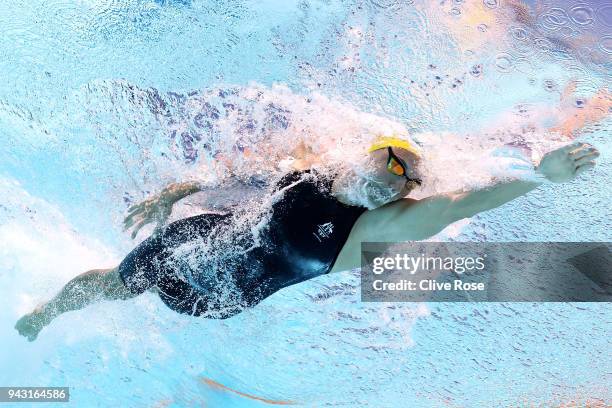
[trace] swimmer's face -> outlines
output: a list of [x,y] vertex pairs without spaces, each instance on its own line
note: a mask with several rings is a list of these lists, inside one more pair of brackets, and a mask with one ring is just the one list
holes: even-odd
[[[387,165],[389,154],[387,149],[380,149],[370,153],[370,176],[367,185],[367,198],[369,203],[368,208],[376,208],[404,197],[418,185],[413,182],[407,182],[406,177],[396,175],[388,171]],[[394,154],[404,161],[407,166],[407,176],[410,178],[421,178],[418,169],[419,160],[417,156],[407,150],[395,147],[393,150]]]
[[[374,209],[404,197],[417,185],[413,182],[408,182],[404,176],[400,176],[390,173],[387,169],[388,149],[380,149],[360,158],[353,162],[354,166],[338,174],[334,181],[334,193],[336,197],[346,204],[365,207],[369,209]],[[407,177],[412,178],[421,178],[417,169],[418,157],[406,150],[399,148],[393,148],[393,153],[406,163]]]

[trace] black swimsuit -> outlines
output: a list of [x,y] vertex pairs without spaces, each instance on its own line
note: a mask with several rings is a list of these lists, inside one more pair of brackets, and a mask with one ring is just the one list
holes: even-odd
[[[317,173],[308,171],[289,173],[277,184],[276,191],[280,198],[272,206],[270,219],[258,234],[260,243],[256,244],[246,235],[246,240],[252,244],[243,253],[229,251],[232,255],[216,262],[209,262],[202,253],[206,239],[211,239],[212,232],[230,228],[232,214],[205,214],[177,221],[169,225],[159,234],[149,238],[136,247],[123,261],[119,267],[119,273],[126,286],[132,293],[139,294],[152,287],[157,287],[161,300],[170,308],[180,313],[217,318],[226,318],[240,312],[244,307],[252,306],[279,289],[329,272],[358,217],[366,210],[362,207],[350,206],[341,203],[331,195],[331,181]],[[200,256],[203,261],[197,264],[197,283],[186,277],[184,262],[180,259],[181,248],[191,247],[190,255]],[[221,268],[229,273],[220,273]]]

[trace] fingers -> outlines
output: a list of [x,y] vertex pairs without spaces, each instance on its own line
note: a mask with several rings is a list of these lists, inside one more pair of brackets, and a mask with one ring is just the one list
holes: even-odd
[[598,157],[599,154],[590,154],[592,155],[587,155],[577,160],[575,160],[575,165],[577,169],[579,167],[590,162],[593,162],[594,164],[594,160]]
[[597,158],[600,155],[598,150],[591,146],[590,147],[586,147],[577,149],[569,153],[570,157],[575,160],[579,160],[585,157],[591,157],[590,160]]
[[131,238],[134,239],[135,239],[138,233],[145,225],[149,223],[149,221],[145,219],[144,219],[139,222],[136,225],[133,230],[131,234]]
[[143,202],[138,204],[133,205],[127,209],[128,213],[131,213],[140,210],[142,210],[146,204],[146,201]]
[[127,230],[137,222],[142,220],[144,218],[138,214],[132,214],[125,218],[124,223],[124,230]]
[[133,206],[128,209],[128,214],[124,220],[124,230],[134,227],[131,236],[133,240],[142,228],[147,224],[155,220],[158,224],[163,225],[168,218],[171,212],[171,208],[164,208],[163,206],[159,206],[157,201],[150,199]]
[[577,176],[591,169],[595,166],[595,162],[594,161],[590,161],[583,164],[576,168],[575,175]]
[[132,226],[137,220],[141,219],[143,215],[143,211],[139,211],[127,215],[125,219],[124,220],[124,230],[126,230]]
[[575,142],[570,144],[559,149],[559,151],[565,153],[569,154],[571,152],[590,145],[588,145],[582,142]]
[[575,170],[576,175],[580,174],[586,171],[595,166],[595,160],[600,154],[598,150],[592,146],[588,144],[582,144],[581,146],[569,152],[568,156],[574,160]]
[[138,221],[143,218],[146,218],[146,214],[149,210],[150,202],[151,201],[147,200],[139,204],[132,206],[128,209],[128,214],[124,220],[124,230],[128,229]]
[[583,165],[591,162],[595,163],[595,161],[594,159],[598,156],[586,156],[581,159],[575,161],[576,167],[577,168]]

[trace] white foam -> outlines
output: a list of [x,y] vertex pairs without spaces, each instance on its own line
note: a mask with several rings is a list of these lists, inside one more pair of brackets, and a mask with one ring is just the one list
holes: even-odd
[[11,291],[17,299],[17,303],[13,306],[16,314],[23,314],[57,290],[71,278],[87,270],[115,266],[119,260],[118,254],[114,249],[106,247],[97,239],[78,233],[57,207],[46,201],[30,194],[16,181],[4,178],[0,180],[0,196],[5,197],[0,215],[0,270],[7,280],[5,284],[11,287]]

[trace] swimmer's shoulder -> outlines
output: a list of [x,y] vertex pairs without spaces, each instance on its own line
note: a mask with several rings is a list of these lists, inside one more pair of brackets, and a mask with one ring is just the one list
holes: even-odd
[[[361,244],[364,242],[383,242],[394,241],[396,228],[395,226],[389,227],[392,215],[387,205],[379,208],[365,211],[357,218],[330,271],[332,273],[354,269],[359,267],[361,262]],[[406,199],[408,204],[419,200]]]
[[440,218],[448,204],[444,199],[438,197],[434,199],[429,198],[421,199],[404,198],[375,209],[366,211],[358,218],[351,233],[355,232],[355,237],[363,241],[380,242],[394,242],[425,239],[431,236],[433,232],[439,230]]

